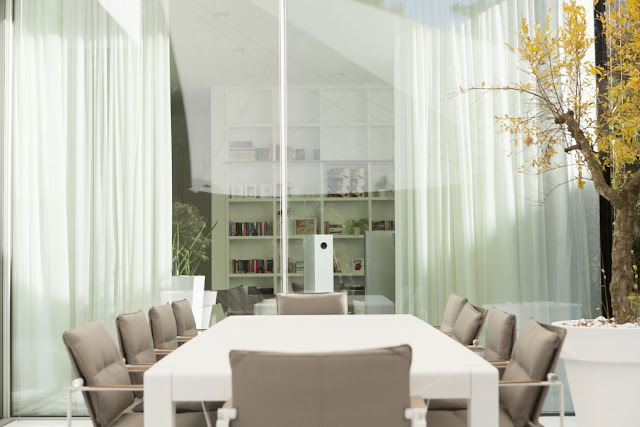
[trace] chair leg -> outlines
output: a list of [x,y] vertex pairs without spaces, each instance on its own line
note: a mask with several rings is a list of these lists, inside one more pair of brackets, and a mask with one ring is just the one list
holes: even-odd
[[213,427],[209,412],[208,411],[207,407],[204,401],[201,402],[201,403],[205,419],[207,427]]
[[72,414],[71,416],[72,410],[72,403],[71,405],[72,391],[70,387],[67,391],[67,427],[71,427],[72,423]]

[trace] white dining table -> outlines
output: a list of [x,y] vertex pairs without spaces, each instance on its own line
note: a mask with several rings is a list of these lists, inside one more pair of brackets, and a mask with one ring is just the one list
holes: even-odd
[[423,321],[411,315],[350,315],[345,316],[232,316],[218,323],[162,359],[144,374],[144,419],[146,427],[175,427],[175,403],[182,401],[226,401],[232,397],[229,353],[231,349],[301,353],[359,350],[408,344],[412,347],[412,362],[410,372],[410,393],[427,399],[446,398],[468,399],[468,427],[494,427],[498,425],[498,371],[482,358]]

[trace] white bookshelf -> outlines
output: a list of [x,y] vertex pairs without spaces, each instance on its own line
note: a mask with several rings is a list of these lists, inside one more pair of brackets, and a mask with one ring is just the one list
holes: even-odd
[[[315,218],[317,233],[324,233],[324,223],[342,224],[349,219],[368,218],[369,230],[375,220],[395,221],[393,189],[394,170],[393,155],[393,90],[389,87],[295,87],[288,92],[288,132],[289,160],[289,257],[293,263],[303,260],[303,236],[295,235],[295,219]],[[279,290],[282,274],[279,270],[279,198],[280,194],[278,148],[279,131],[277,115],[278,88],[226,88],[225,95],[225,139],[227,159],[225,164],[227,188],[226,207],[226,288],[247,284]],[[364,271],[351,271],[352,259],[364,257],[364,237],[360,235],[334,235],[334,252],[343,271],[334,275],[336,284],[364,286]],[[337,168],[364,173],[362,197],[330,197],[329,170]],[[229,236],[229,222],[273,222],[273,236]],[[274,259],[274,272],[262,273],[231,273],[231,261],[237,259]],[[375,185],[384,175],[389,179],[390,187],[381,193]],[[290,272],[289,282],[303,284],[303,273]]]

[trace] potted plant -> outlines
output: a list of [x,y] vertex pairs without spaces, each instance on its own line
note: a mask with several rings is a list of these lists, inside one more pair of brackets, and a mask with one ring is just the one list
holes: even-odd
[[349,219],[345,222],[344,227],[344,234],[349,235],[360,236],[364,231],[368,230],[369,226],[369,218],[362,218],[357,220],[355,219]]
[[[499,118],[503,129],[516,137],[516,144],[522,140],[524,151],[532,153],[527,162],[541,173],[559,167],[554,158],[556,152],[574,153],[578,168],[576,183],[581,189],[590,178],[597,192],[613,205],[615,222],[613,234],[612,267],[610,286],[613,319],[600,318],[593,321],[555,322],[569,329],[562,351],[577,416],[581,426],[618,426],[637,425],[637,415],[631,398],[640,379],[640,330],[634,308],[637,265],[631,261],[636,209],[640,195],[640,123],[637,118],[640,107],[640,85],[637,78],[640,69],[640,0],[602,0],[607,13],[597,16],[608,51],[607,67],[597,66],[590,59],[595,40],[588,32],[587,10],[572,0],[562,6],[564,24],[558,31],[551,31],[550,12],[545,23],[533,25],[523,19],[518,34],[518,47],[509,46],[521,62],[521,70],[526,76],[523,81],[508,85],[478,86],[469,89],[484,91],[514,91],[531,101],[529,110],[518,116],[505,115]],[[594,393],[594,385],[606,385],[608,391]],[[608,168],[615,178],[609,182],[604,174]]]
[[202,216],[194,205],[175,201],[172,207],[172,232],[173,236],[172,243],[172,262],[173,288],[171,293],[166,295],[168,300],[175,300],[185,298],[189,299],[198,327],[200,327],[204,300],[204,287],[205,277],[197,274],[198,267],[204,261],[208,260],[208,250],[212,244],[211,237],[217,221],[210,228],[207,224],[206,218]]

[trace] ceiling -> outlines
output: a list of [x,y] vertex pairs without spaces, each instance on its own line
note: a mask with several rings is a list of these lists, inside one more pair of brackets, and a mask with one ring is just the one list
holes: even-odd
[[[275,86],[278,82],[279,47],[278,42],[278,0],[169,0],[168,17],[172,43],[179,81],[183,91],[195,90],[215,86]],[[351,0],[296,0],[289,2],[287,19],[288,79],[290,85],[365,85],[393,83],[393,35],[395,22],[398,15]]]

